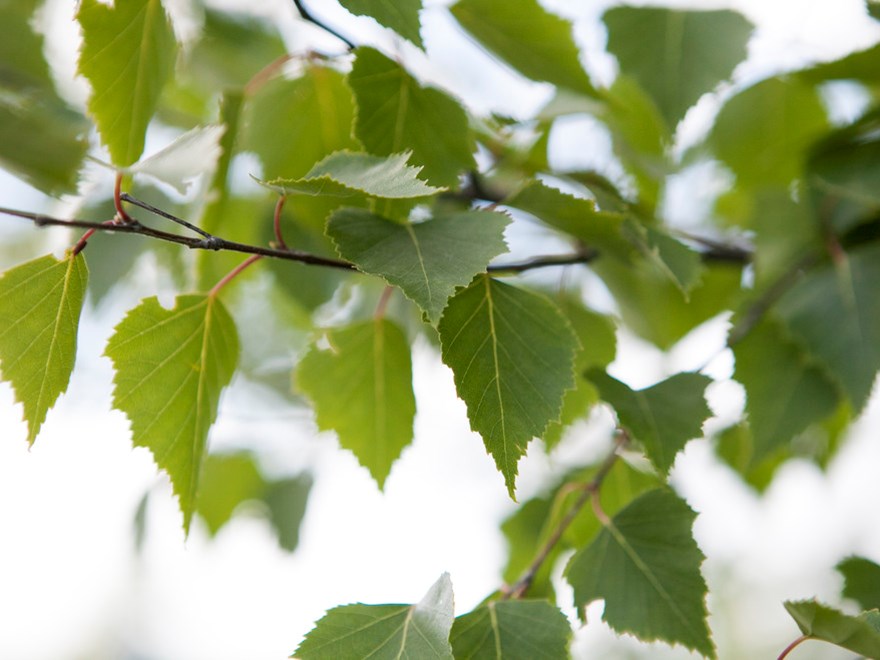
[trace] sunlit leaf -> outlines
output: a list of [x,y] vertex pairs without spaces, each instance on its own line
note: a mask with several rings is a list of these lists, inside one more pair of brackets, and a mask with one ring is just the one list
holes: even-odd
[[691,530],[696,514],[669,489],[656,489],[643,494],[614,516],[591,544],[574,555],[566,570],[567,579],[574,589],[575,605],[583,610],[593,600],[604,599],[605,603],[602,619],[617,632],[632,634],[645,641],[661,640],[673,644],[678,643],[707,657],[716,657],[706,622],[707,612],[705,602],[707,587],[699,569],[704,557],[693,538]]
[[368,469],[381,488],[384,484],[393,463],[412,440],[415,403],[412,387],[412,371],[409,345],[402,331],[389,320],[375,319],[339,329],[327,330],[325,335],[329,348],[323,349],[317,344],[300,360],[296,375],[297,386],[314,402],[318,426],[323,430],[336,430],[342,446],[353,452],[361,464]]
[[856,601],[864,610],[880,608],[880,565],[863,557],[851,556],[840,562],[836,568],[843,576],[845,580],[843,595]]
[[422,0],[340,0],[340,4],[353,14],[370,16],[382,25],[391,29],[421,48],[425,48],[420,33],[420,26],[419,13],[422,7]]
[[448,641],[453,622],[453,592],[450,578],[445,572],[417,605],[372,605],[356,604],[337,607],[329,611],[306,636],[292,657],[304,660],[336,660],[340,658],[367,658],[378,660],[398,660],[404,658],[431,660],[453,660],[452,650]]
[[177,297],[173,309],[164,309],[155,297],[146,299],[119,323],[107,345],[106,354],[113,362],[115,368],[113,405],[127,415],[131,423],[134,445],[148,447],[159,467],[168,473],[184,517],[184,529],[188,530],[197,501],[197,495],[209,430],[216,417],[221,393],[232,377],[238,359],[239,345],[235,325],[220,300],[213,296],[191,294]]
[[361,47],[356,50],[356,59],[347,80],[354,92],[358,108],[353,132],[371,154],[388,155],[411,151],[413,164],[423,167],[422,176],[434,186],[455,186],[460,173],[475,166],[473,155],[475,145],[464,110],[453,98],[436,88],[422,86],[400,65],[373,48]]
[[541,436],[551,421],[558,421],[565,391],[574,385],[573,368],[578,342],[565,318],[551,302],[540,295],[499,282],[487,276],[479,276],[471,286],[452,297],[439,325],[443,361],[452,369],[459,397],[465,401],[472,429],[480,434],[504,477],[509,493],[513,498],[518,462],[532,438]]
[[82,0],[76,15],[83,32],[83,43],[77,71],[91,83],[92,91],[88,104],[89,111],[94,118],[103,142],[107,147],[114,165],[123,167],[134,163],[143,152],[146,129],[156,108],[162,88],[173,72],[176,53],[176,42],[171,26],[160,0],[117,0],[112,7],[95,0]]
[[455,619],[450,639],[456,660],[564,660],[569,657],[568,646],[572,631],[566,616],[547,601],[535,600],[504,600],[489,602],[473,611]]
[[508,250],[502,234],[510,219],[503,214],[485,211],[473,211],[437,216],[428,221],[415,224],[399,224],[360,209],[342,209],[331,217],[327,226],[327,233],[335,243],[340,256],[352,262],[362,271],[383,277],[389,284],[399,286],[408,297],[419,305],[432,323],[437,324],[449,298],[458,287],[467,286],[476,274],[483,272],[491,259]]
[[28,443],[33,444],[50,408],[67,388],[76,356],[77,332],[89,272],[82,256],[68,256],[61,260],[48,255],[12,268],[0,276],[0,367],[3,379],[11,384],[17,401],[23,403],[24,417],[28,424]]
[[845,614],[837,610],[813,600],[811,601],[785,601],[784,606],[795,621],[803,634],[813,639],[821,640],[870,658],[880,657],[880,615],[875,609],[855,616]]

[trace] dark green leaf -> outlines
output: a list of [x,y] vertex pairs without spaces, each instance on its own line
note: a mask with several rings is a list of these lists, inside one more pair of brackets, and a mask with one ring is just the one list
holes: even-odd
[[880,657],[880,617],[875,609],[853,617],[814,600],[812,601],[785,601],[784,606],[795,621],[803,634],[811,638],[825,641],[870,658]]
[[713,380],[705,376],[694,373],[679,373],[646,389],[635,391],[597,368],[587,372],[587,377],[596,385],[603,400],[612,405],[622,426],[626,428],[634,438],[644,445],[648,457],[661,474],[667,474],[677,455],[684,447],[688,440],[702,435],[702,424],[712,414],[705,400],[704,391]]
[[551,302],[542,296],[497,281],[487,276],[478,276],[471,286],[452,297],[439,325],[443,361],[453,370],[458,395],[467,405],[471,428],[482,436],[488,450],[505,479],[509,494],[513,497],[518,463],[532,438],[542,435],[550,422],[559,420],[564,392],[574,385],[573,364],[578,342],[565,318]]
[[746,57],[746,45],[753,27],[741,14],[731,11],[685,11],[663,8],[625,6],[608,9],[603,18],[608,30],[608,50],[618,58],[622,72],[633,77],[655,101],[670,127],[675,127],[689,109],[705,93],[730,76],[736,65]]
[[863,557],[851,556],[839,563],[836,568],[843,576],[845,580],[843,595],[856,601],[865,610],[880,608],[880,565]]
[[718,457],[739,473],[746,483],[759,493],[763,493],[771,483],[777,469],[791,453],[787,451],[779,450],[760,461],[753,460],[755,453],[753,435],[747,423],[740,422],[723,430],[717,434],[715,447]]
[[372,605],[356,604],[337,607],[329,611],[306,636],[293,656],[305,660],[337,660],[341,658],[369,658],[373,660],[398,660],[404,658],[431,660],[453,660],[452,650],[448,640],[453,623],[453,592],[449,575],[444,573],[417,605]]
[[419,13],[422,8],[422,0],[339,0],[341,4],[350,12],[354,14],[371,16],[382,25],[393,30],[419,47],[424,48],[420,32],[420,26]]
[[462,171],[474,168],[474,142],[465,112],[453,98],[437,89],[422,86],[400,65],[372,48],[363,47],[356,49],[356,58],[348,81],[355,95],[358,109],[353,132],[370,153],[388,155],[411,151],[414,164],[423,166],[422,175],[435,186],[455,186]]
[[0,276],[0,363],[3,379],[11,383],[17,401],[23,403],[24,417],[28,424],[28,443],[33,444],[50,408],[67,388],[76,357],[77,332],[89,272],[83,256],[67,256],[60,261],[48,255],[12,268]]
[[603,618],[615,631],[630,633],[645,641],[661,640],[672,644],[678,643],[707,657],[716,657],[706,622],[707,613],[705,599],[707,588],[700,572],[700,566],[704,558],[693,538],[691,530],[696,514],[669,489],[657,489],[643,494],[614,516],[591,544],[574,555],[566,570],[566,577],[574,589],[575,605],[581,609],[596,599],[605,599]]
[[285,478],[270,482],[264,496],[264,501],[268,509],[270,521],[277,535],[280,547],[289,552],[293,552],[298,545],[301,522],[304,517],[313,480],[309,474],[302,474],[297,476]]
[[520,0],[514,3],[499,4],[491,0],[459,0],[450,10],[458,22],[486,48],[528,78],[539,81],[545,81],[594,97],[597,93],[581,64],[579,51],[572,37],[572,26],[568,21],[548,12],[535,0]]
[[536,600],[505,600],[490,602],[469,613],[455,619],[450,639],[456,660],[564,660],[569,657],[568,646],[572,631],[567,618],[555,607],[546,601]]
[[457,288],[467,286],[476,274],[483,272],[491,259],[508,250],[502,235],[509,220],[504,214],[485,211],[472,211],[438,216],[417,224],[399,224],[360,209],[342,209],[330,217],[326,232],[334,242],[340,256],[352,262],[362,271],[383,277],[389,284],[399,286],[408,297],[419,305],[433,324],[438,322],[449,298]]

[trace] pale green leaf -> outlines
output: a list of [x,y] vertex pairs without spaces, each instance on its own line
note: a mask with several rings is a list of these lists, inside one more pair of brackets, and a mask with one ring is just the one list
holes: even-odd
[[164,309],[155,297],[145,299],[118,324],[104,351],[113,362],[115,371],[113,405],[127,415],[131,424],[134,444],[150,449],[158,466],[167,472],[179,501],[187,532],[197,503],[197,495],[209,430],[216,417],[221,393],[231,379],[238,359],[239,343],[234,323],[220,300],[213,296],[191,294],[177,297],[173,309]]
[[373,660],[398,660],[405,658],[424,660],[452,660],[453,656],[448,639],[453,623],[453,594],[450,577],[444,573],[417,605],[372,605],[356,604],[337,607],[329,611],[306,636],[292,657],[304,660],[337,660],[343,658],[369,658]]
[[314,402],[318,427],[323,430],[336,430],[342,446],[352,451],[382,489],[393,463],[412,440],[415,403],[412,387],[411,351],[403,332],[393,323],[384,319],[375,319],[339,329],[327,330],[325,334],[328,350],[316,345],[300,360],[296,375],[297,386]]
[[164,148],[126,168],[120,168],[127,173],[145,175],[173,187],[180,195],[185,195],[192,184],[199,176],[214,169],[222,153],[220,143],[226,127],[222,125],[196,127],[179,136]]
[[636,391],[597,368],[587,372],[588,378],[596,385],[602,398],[614,408],[621,426],[627,429],[632,437],[643,444],[648,457],[661,474],[667,474],[677,455],[684,447],[688,440],[702,435],[702,424],[712,414],[704,397],[704,390],[712,381],[709,377],[694,373],[680,373],[650,387]]
[[815,269],[797,282],[778,302],[777,308],[788,329],[794,336],[842,387],[856,413],[864,407],[870,394],[880,362],[880,301],[876,294],[880,279],[880,246],[870,245],[851,252],[836,265],[829,264]]
[[11,384],[17,401],[23,403],[24,417],[28,424],[28,443],[33,444],[50,408],[54,405],[59,395],[66,391],[75,362],[78,324],[85,294],[88,271],[84,258],[68,256],[61,260],[48,255],[12,268],[0,276],[0,367],[3,379]]
[[113,165],[124,167],[133,163],[142,155],[146,130],[156,108],[162,88],[173,72],[176,54],[176,42],[170,23],[160,0],[117,0],[112,8],[96,0],[82,0],[77,15],[83,34],[83,44],[79,59],[78,72],[88,80],[93,89],[87,106],[96,123],[103,143],[108,147]]
[[381,276],[389,284],[399,286],[408,297],[419,305],[433,324],[438,322],[449,298],[458,287],[467,286],[479,272],[484,272],[491,258],[508,251],[502,235],[510,219],[503,214],[476,210],[437,216],[428,221],[415,224],[399,224],[359,209],[342,209],[330,217],[326,232],[334,242],[340,256],[352,262],[363,272]]
[[622,72],[634,78],[654,100],[670,127],[675,127],[689,109],[705,93],[730,76],[736,65],[746,57],[746,44],[754,26],[740,14],[729,10],[711,11],[686,11],[664,8],[623,6],[610,9],[602,16],[608,31],[608,50],[617,57]]
[[420,26],[419,13],[422,8],[422,0],[340,0],[340,4],[353,14],[370,16],[382,25],[393,30],[419,47],[424,48],[420,32]]
[[795,621],[803,634],[813,639],[821,640],[862,655],[868,658],[880,658],[880,623],[876,609],[855,616],[849,615],[814,600],[806,601],[788,601],[784,603],[785,608]]
[[605,599],[603,619],[615,631],[632,634],[645,641],[661,640],[673,644],[678,643],[707,657],[716,657],[706,621],[707,613],[705,602],[707,587],[699,569],[704,557],[693,538],[691,529],[696,515],[685,502],[667,488],[650,491],[640,496],[614,516],[591,544],[574,555],[566,569],[567,580],[573,586],[575,605],[581,609],[596,599]]
[[371,154],[388,155],[411,151],[413,163],[423,167],[422,174],[431,184],[439,186],[453,186],[457,183],[459,174],[476,166],[473,155],[475,145],[466,114],[459,103],[447,94],[435,88],[422,86],[400,65],[372,48],[363,47],[356,49],[356,59],[347,80],[355,95],[358,108],[353,132]]
[[210,454],[206,457],[200,479],[197,501],[197,512],[207,525],[210,534],[214,536],[232,517],[235,510],[246,501],[258,499],[264,491],[265,486],[263,478],[251,454],[244,452],[226,454]]
[[439,324],[443,361],[452,369],[458,394],[467,406],[471,428],[482,436],[486,446],[504,477],[509,493],[513,498],[517,465],[532,438],[541,436],[550,422],[559,420],[564,393],[574,385],[573,370],[578,341],[565,318],[549,300],[540,295],[499,282],[487,276],[479,276],[468,288],[455,295],[450,301]]
[[491,601],[471,612],[455,619],[450,639],[456,660],[565,660],[569,657],[568,645],[573,631],[565,615],[545,600],[503,600]]
[[572,26],[568,21],[548,12],[535,0],[524,0],[500,4],[491,0],[460,0],[449,9],[458,22],[486,48],[528,78],[539,81],[545,81],[594,97],[597,93],[580,62],[580,54],[572,36]]
[[774,451],[787,443],[810,424],[829,417],[837,407],[840,398],[834,383],[830,382],[824,371],[811,360],[804,350],[783,333],[778,324],[768,320],[755,327],[740,341],[733,346],[736,362],[735,377],[745,388],[747,397],[746,408],[753,439],[752,463],[757,463]]
[[293,180],[277,179],[259,183],[282,194],[302,194],[315,196],[352,197],[359,195],[389,199],[401,199],[427,197],[441,192],[442,188],[432,187],[419,178],[421,168],[408,165],[409,153],[396,154],[386,157],[380,157],[358,152],[341,151],[331,154],[318,163],[302,178]]
[[846,597],[855,600],[864,610],[880,608],[880,565],[863,557],[851,556],[840,562],[836,567],[845,579],[845,585],[842,593]]

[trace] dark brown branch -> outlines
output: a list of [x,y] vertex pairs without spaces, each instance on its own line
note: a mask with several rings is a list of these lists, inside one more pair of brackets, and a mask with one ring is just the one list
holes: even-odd
[[340,40],[346,44],[349,50],[352,50],[356,47],[354,43],[345,37],[336,30],[317,18],[306,8],[301,0],[293,0],[294,3],[302,18],[327,32]]
[[551,266],[563,266],[589,263],[598,256],[598,252],[592,251],[586,251],[565,255],[552,255],[536,257],[523,262],[507,264],[500,264],[490,265],[487,269],[488,272],[495,273],[518,273],[533,269]]

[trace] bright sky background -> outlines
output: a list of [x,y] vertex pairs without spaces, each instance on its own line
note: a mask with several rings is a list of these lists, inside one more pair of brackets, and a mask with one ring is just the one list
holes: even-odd
[[[211,542],[199,520],[186,541],[166,477],[158,474],[146,449],[132,450],[125,416],[109,409],[112,373],[108,360],[99,356],[115,322],[143,296],[155,294],[157,284],[146,267],[138,290],[126,290],[83,322],[77,366],[67,394],[56,404],[32,450],[10,388],[0,383],[0,657],[21,660],[234,660],[286,658],[325,609],[350,602],[416,602],[444,570],[452,575],[458,614],[467,611],[498,586],[505,547],[497,523],[514,508],[478,436],[470,433],[463,404],[455,398],[451,374],[425,346],[416,348],[414,364],[418,411],[415,443],[395,466],[383,494],[350,454],[340,451],[332,434],[315,435],[310,416],[235,385],[227,392],[212,437],[213,448],[258,446],[281,474],[311,467],[317,474],[297,553],[284,554],[260,519],[236,518]],[[742,650],[738,657],[772,657],[798,634],[780,605],[783,599],[818,596],[834,601],[841,583],[831,567],[847,553],[858,552],[880,561],[880,532],[875,505],[880,407],[876,399],[826,476],[802,461],[786,464],[765,496],[759,500],[714,460],[705,442],[693,441],[675,466],[674,481],[689,503],[702,514],[694,530],[705,554],[714,632],[722,647]],[[816,58],[829,58],[874,42],[880,31],[864,17],[861,0],[743,0],[734,3],[702,2],[701,7],[738,7],[759,26],[737,79],[742,84]],[[431,2],[423,13],[430,64],[404,45],[405,62],[480,108],[524,115],[541,105],[547,89],[496,68],[488,78],[482,65],[490,59],[459,34],[441,4]],[[710,373],[720,379],[731,374],[731,357],[722,352],[725,325],[719,320],[665,357],[631,338],[621,336],[620,353],[637,357],[615,363],[615,374],[639,388],[677,370],[698,367],[711,358]],[[534,451],[521,467],[520,501],[537,492],[545,479],[586,447],[598,449],[611,420],[601,411],[592,426],[580,425],[552,460]],[[613,63],[602,51],[604,36],[595,19],[609,3],[554,0],[546,5],[578,21],[576,33],[596,77],[607,82],[613,75]],[[295,19],[291,2],[252,3],[276,17],[292,48],[306,41],[334,48],[336,42]],[[575,657],[611,657],[614,638],[599,622],[600,606],[589,608],[592,623],[576,635]],[[365,19],[352,19],[328,2],[309,3],[348,35],[390,41]],[[2,205],[36,210],[46,208],[43,196],[0,172]],[[722,382],[712,387],[712,404],[721,417],[733,415],[743,399],[738,385]],[[141,496],[152,490],[145,550],[134,555],[133,515]],[[70,0],[50,0],[46,24],[60,35],[70,31]],[[52,46],[60,76],[73,70],[76,43],[67,37]],[[698,134],[716,100],[706,99],[688,120],[686,133]],[[798,650],[798,659],[848,657],[814,643]],[[2,219],[0,238],[18,240],[32,230]],[[555,135],[556,157],[562,163],[580,156],[565,151],[566,135]],[[643,657],[688,657],[658,645]],[[691,178],[669,193],[674,203],[694,185]],[[64,88],[72,98],[83,98],[82,85]]]

